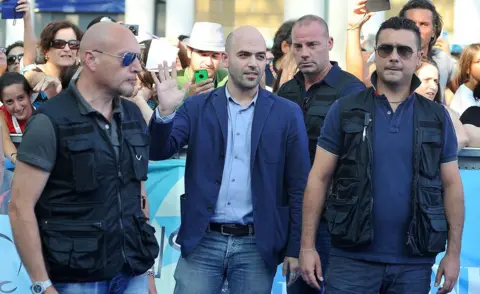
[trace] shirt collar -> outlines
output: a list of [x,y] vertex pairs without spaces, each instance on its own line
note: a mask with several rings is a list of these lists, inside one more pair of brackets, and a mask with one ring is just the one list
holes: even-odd
[[[321,84],[319,83],[325,82],[328,86],[333,87],[338,79],[341,71],[341,69],[338,64],[338,63],[334,61],[330,61],[332,67],[323,80],[316,83],[317,84]],[[302,83],[300,84],[304,84],[305,80],[304,75],[303,73],[299,71],[294,77],[296,79]]]
[[[228,100],[228,101],[232,101],[238,104],[235,100],[235,99],[230,93],[228,90],[228,86],[226,84],[225,86],[225,93]],[[255,105],[256,101],[258,97],[258,94],[260,89],[258,89],[256,94],[255,95],[253,99],[249,105]]]
[[[420,80],[415,73],[412,77],[412,79],[410,91],[411,92],[410,96],[412,96],[417,88],[421,85],[422,82]],[[377,85],[378,75],[376,71],[375,70],[371,76],[371,83],[375,91],[375,95],[379,96],[378,92],[377,91]]]

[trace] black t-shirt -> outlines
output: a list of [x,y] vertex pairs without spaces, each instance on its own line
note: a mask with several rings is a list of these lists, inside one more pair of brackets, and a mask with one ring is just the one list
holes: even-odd
[[460,118],[460,121],[464,124],[469,124],[473,125],[477,127],[480,127],[480,107],[478,106],[472,106],[463,112],[463,113]]

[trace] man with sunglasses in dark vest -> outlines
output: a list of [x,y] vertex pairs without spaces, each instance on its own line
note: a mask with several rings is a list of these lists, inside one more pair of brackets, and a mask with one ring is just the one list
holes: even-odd
[[330,294],[369,293],[429,293],[432,270],[436,255],[444,250],[448,239],[448,249],[438,269],[435,284],[439,286],[442,276],[445,280],[438,293],[447,293],[452,290],[458,278],[461,241],[464,219],[464,202],[462,185],[457,162],[457,140],[451,120],[445,108],[415,93],[415,88],[421,83],[414,73],[422,58],[420,32],[414,22],[406,18],[394,17],[383,23],[376,36],[376,71],[372,76],[372,87],[360,93],[342,98],[333,104],[327,116],[319,139],[314,165],[310,174],[304,198],[300,265],[304,281],[318,289],[324,278],[320,258],[314,247],[318,222],[323,210],[332,240],[329,267],[326,274],[326,292]]
[[[320,16],[306,15],[297,20],[292,29],[292,52],[297,64],[299,71],[292,80],[285,83],[279,90],[277,94],[298,104],[302,109],[309,139],[309,153],[312,164],[315,156],[316,144],[326,115],[332,103],[341,97],[360,92],[365,89],[364,84],[353,75],[342,70],[336,62],[330,61],[329,53],[333,48],[333,39],[329,34],[328,24]],[[298,252],[293,256],[289,256],[285,259],[283,275],[287,275],[288,284],[287,291],[290,294],[300,294],[317,293],[317,291],[305,283],[302,279],[298,279]],[[325,223],[318,228],[316,246],[317,250],[325,256],[323,266],[325,271],[328,264],[328,256],[330,248],[330,240]]]
[[33,283],[31,288],[33,294],[48,293],[79,293],[100,294],[121,293],[125,294],[152,293],[155,289],[152,267],[160,249],[154,235],[155,230],[149,223],[149,214],[144,182],[147,178],[149,151],[149,137],[145,133],[146,125],[137,105],[119,96],[130,96],[135,87],[137,74],[142,70],[139,58],[140,48],[133,34],[126,28],[118,24],[102,22],[93,26],[86,32],[79,49],[83,69],[77,81],[73,81],[66,90],[40,106],[27,125],[22,143],[18,150],[17,161],[9,213],[16,245],[19,253]]

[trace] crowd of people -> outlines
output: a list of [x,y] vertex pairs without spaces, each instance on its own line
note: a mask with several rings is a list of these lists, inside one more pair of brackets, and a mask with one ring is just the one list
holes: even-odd
[[[182,253],[175,272],[175,294],[219,294],[227,280],[230,294],[270,294],[277,266],[282,263],[288,294],[331,293],[429,293],[432,268],[437,254],[446,250],[434,283],[442,294],[451,292],[458,278],[464,214],[463,193],[456,155],[465,147],[480,147],[480,44],[467,45],[459,57],[451,54],[447,40],[442,39],[442,18],[430,0],[409,0],[398,15],[381,24],[371,51],[361,41],[362,26],[373,16],[366,10],[366,0],[355,0],[347,25],[346,69],[330,59],[329,52],[337,49],[326,22],[319,16],[309,15],[283,23],[275,35],[272,48],[267,48],[264,37],[255,27],[241,26],[225,37],[221,23],[196,22],[189,36],[181,36],[171,45],[179,50],[176,63],[161,63],[156,70],[146,70],[147,59],[160,52],[150,52],[155,39],[139,42],[128,28],[109,17],[97,17],[83,30],[67,20],[52,21],[35,37],[28,0],[19,0],[16,10],[24,13],[25,38],[0,51],[0,122],[2,131],[0,157],[4,159],[3,186],[9,186],[13,175],[9,214],[17,249],[30,276],[33,294],[120,293],[164,293],[155,287],[153,264],[160,249],[151,226],[145,185],[149,160],[166,160],[186,148],[185,193],[180,197],[181,225],[177,238]],[[209,76],[197,81],[196,77],[201,69]]]

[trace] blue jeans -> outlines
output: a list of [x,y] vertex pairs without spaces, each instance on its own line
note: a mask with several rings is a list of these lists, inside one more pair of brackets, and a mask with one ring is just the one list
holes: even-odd
[[[319,226],[316,238],[316,249],[321,259],[322,272],[325,277],[329,263],[329,259],[331,246],[331,239],[328,231],[326,222],[322,221]],[[301,276],[294,282],[294,283],[287,288],[287,294],[317,294],[322,292],[311,287],[305,282]],[[286,277],[288,284],[289,272]],[[324,284],[326,284],[326,279]]]
[[230,294],[267,294],[271,293],[273,280],[275,274],[276,268],[268,268],[262,258],[257,248],[255,236],[243,236],[239,237],[231,236],[226,236],[216,232],[207,232],[195,249],[192,253],[185,257],[180,257],[174,275],[176,283],[174,294],[220,294],[225,280],[227,278]]
[[355,294],[359,293],[366,294],[428,294],[430,290],[432,268],[433,264],[392,264],[374,263],[346,258],[337,256],[331,256],[329,268],[327,272],[326,294]]
[[55,288],[59,294],[129,294],[146,294],[149,292],[148,285],[148,278],[146,274],[135,276],[131,276],[121,273],[112,279],[107,281],[103,281],[86,283],[54,283]]

